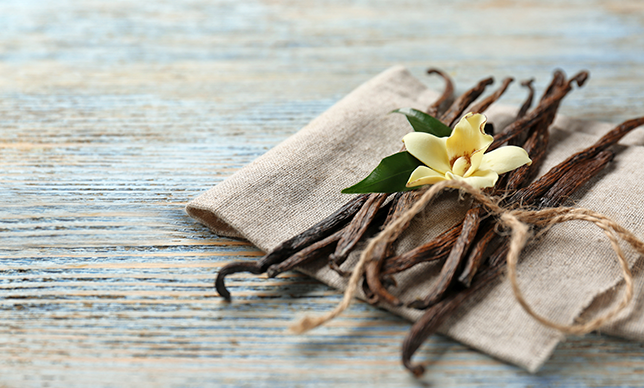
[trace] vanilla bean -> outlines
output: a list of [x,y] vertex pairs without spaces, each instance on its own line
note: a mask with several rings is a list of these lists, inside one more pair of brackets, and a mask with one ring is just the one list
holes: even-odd
[[297,266],[301,265],[318,258],[325,254],[330,254],[335,248],[338,242],[344,233],[344,229],[342,229],[333,234],[299,251],[280,263],[271,265],[266,271],[269,278],[273,278],[284,272],[288,271]]
[[366,302],[372,305],[377,305],[380,299],[378,295],[375,294],[371,289],[368,284],[366,270],[363,275],[362,288],[365,301]]
[[524,148],[532,161],[531,165],[524,165],[510,172],[506,176],[506,181],[505,188],[506,192],[512,192],[534,179],[539,169],[545,158],[549,141],[549,132],[548,128],[553,120],[547,118],[539,123],[537,127],[523,145]]
[[[415,190],[409,191],[399,193],[394,199],[391,210],[381,228],[382,229],[386,228],[389,224],[393,222],[402,214],[411,207],[422,194],[423,189],[419,189]],[[402,229],[406,229],[409,225],[409,223],[402,226]]]
[[427,70],[427,74],[437,74],[442,77],[445,82],[445,87],[443,92],[441,96],[431,105],[427,109],[426,113],[436,118],[443,109],[441,108],[453,98],[454,90],[453,82],[451,78],[444,72],[438,69],[431,68]]
[[502,81],[502,85],[492,94],[469,109],[470,113],[483,113],[492,104],[498,100],[506,90],[508,87],[514,80],[512,77],[507,77]]
[[427,243],[413,249],[398,256],[389,258],[383,262],[382,274],[385,275],[401,272],[423,262],[439,260],[447,257],[452,247],[455,243],[461,231],[463,223],[460,222]]
[[466,253],[477,233],[481,218],[481,210],[480,206],[475,206],[466,213],[461,232],[450,252],[448,257],[442,268],[439,276],[437,282],[432,285],[427,297],[423,300],[417,300],[409,304],[408,307],[418,309],[425,309],[441,300],[448,288],[450,286],[463,262]]
[[381,282],[381,274],[380,272],[382,264],[382,260],[373,260],[366,264],[363,287],[369,289],[373,296],[371,304],[381,301],[384,301],[390,305],[398,307],[402,305],[402,301],[400,299],[388,292]]
[[402,199],[403,195],[413,192],[414,191],[408,191],[406,192],[399,192],[395,193],[393,197],[391,202],[391,206],[386,218],[381,229],[386,225],[392,222],[395,218],[399,207],[399,203]]
[[[545,195],[538,200],[538,208],[554,207],[559,206],[583,185],[600,171],[604,169],[607,164],[614,158],[614,153],[608,149],[599,153],[594,157],[578,164],[576,168],[572,169],[552,186]],[[580,175],[588,179],[576,179]]]
[[457,98],[444,114],[441,116],[440,120],[447,125],[451,127],[469,105],[479,97],[484,91],[486,87],[494,82],[493,78],[489,77],[479,82],[476,86],[462,94],[461,96]]
[[219,270],[215,283],[215,287],[220,296],[221,296],[230,302],[231,296],[225,285],[225,278],[229,275],[241,272],[248,272],[254,274],[262,274],[272,265],[282,262],[298,251],[328,236],[347,223],[361,208],[369,196],[367,195],[358,195],[353,198],[344,205],[329,216],[322,220],[303,232],[283,242],[278,246],[258,261],[253,263],[245,262],[236,262],[230,263]]
[[[557,102],[550,104],[548,108],[542,111],[539,119],[531,121],[526,125],[517,130],[516,136],[508,141],[508,145],[513,145],[520,146],[527,151],[532,161],[532,164],[522,166],[517,169],[510,172],[501,178],[497,183],[497,187],[505,187],[506,192],[512,192],[533,179],[536,175],[546,153],[549,139],[549,128],[555,117],[561,101],[561,98]],[[564,75],[561,71],[557,70],[554,74],[550,84],[541,99],[541,102],[559,90],[563,88],[565,81]],[[524,102],[524,107],[529,106],[534,94],[534,90],[531,84],[532,80],[526,82],[530,90],[528,101]],[[525,113],[519,112],[514,123],[510,124],[506,129],[524,117]]]
[[[528,182],[534,179],[545,157],[549,142],[549,128],[555,118],[560,103],[556,103],[543,113],[543,118],[537,122],[528,139],[522,143],[524,135],[518,136],[508,143],[522,146],[529,155],[532,161],[531,166],[525,165],[507,174],[505,186],[506,192],[513,192],[521,187]],[[556,71],[552,81],[542,98],[542,101],[562,87],[565,80],[562,71]]]
[[467,258],[464,269],[458,279],[461,284],[466,287],[470,287],[472,280],[483,263],[486,252],[491,243],[498,235],[495,230],[495,222],[489,221],[480,227],[480,237],[478,237]]
[[[387,293],[385,287],[378,277],[377,284],[375,283],[369,284],[369,272],[374,270],[368,267],[374,263],[368,263],[363,276],[362,289],[367,302],[368,304],[376,305],[380,299],[377,294]],[[391,206],[386,218],[380,228],[382,230],[388,225],[396,219],[402,207],[402,203],[409,201],[402,197],[408,195],[413,192],[397,192],[394,196],[391,202]],[[394,246],[390,245],[386,251],[385,256],[392,254]],[[391,301],[394,305],[399,302],[392,297]]]
[[521,86],[528,88],[529,92],[527,97],[517,114],[516,119],[520,119],[527,113],[531,106],[534,98],[535,91],[533,86],[534,78],[527,80],[521,82]]
[[[515,122],[516,121],[522,118],[526,115],[532,104],[533,100],[535,91],[532,85],[534,80],[532,79],[522,82],[522,86],[527,87],[529,91],[527,99],[521,107],[515,118]],[[530,130],[523,130],[523,133],[508,141],[508,145],[522,145],[525,141],[531,132]]]
[[219,270],[218,275],[215,282],[215,287],[221,297],[225,298],[226,300],[230,301],[231,297],[230,293],[227,289],[225,285],[225,277],[231,274],[243,272],[247,272],[253,274],[260,274],[264,272],[256,262],[232,262],[223,267]]
[[[529,91],[528,97],[520,109],[514,121],[506,126],[503,133],[510,131],[519,131],[518,135],[508,141],[508,144],[522,146],[528,138],[540,124],[543,125],[547,120],[546,129],[550,125],[559,106],[559,103],[551,103],[544,109],[539,112],[533,112],[534,119],[526,121],[525,117],[533,101],[535,91],[532,84],[535,80],[531,79],[522,82],[522,86],[527,87]],[[545,98],[552,96],[554,92],[563,87],[565,82],[564,74],[559,70],[554,72],[552,80],[540,100],[540,104],[544,103]],[[563,91],[561,97],[557,100],[560,102],[567,92]],[[503,143],[495,139],[495,147]],[[549,119],[549,113],[553,115]],[[511,130],[511,126],[517,127]],[[546,121],[544,118],[548,118]]]
[[412,326],[404,340],[402,346],[401,358],[403,365],[417,377],[423,376],[425,369],[422,365],[415,365],[411,363],[411,358],[416,351],[430,336],[434,334],[450,315],[468,299],[471,295],[475,294],[497,278],[504,268],[503,264],[496,267],[487,267],[479,273],[472,285],[468,288],[452,292],[439,302],[427,309],[424,313]]
[[381,193],[369,194],[369,197],[360,210],[349,223],[337,244],[335,252],[329,258],[330,267],[344,276],[344,272],[339,268],[358,242],[364,235],[374,219],[380,208],[389,194]]
[[554,94],[556,90],[564,86],[566,82],[565,74],[561,69],[556,69],[553,73],[553,77],[550,83],[544,92],[540,100],[541,102]]

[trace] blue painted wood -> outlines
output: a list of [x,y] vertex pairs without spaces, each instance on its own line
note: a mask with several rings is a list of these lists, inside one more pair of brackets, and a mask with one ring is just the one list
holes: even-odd
[[[273,1],[73,1],[4,0],[0,4],[0,386],[148,386],[152,387],[253,386],[380,386],[384,387],[445,386],[637,386],[643,384],[644,352],[640,344],[599,335],[571,339],[560,346],[540,373],[532,375],[437,335],[420,351],[419,358],[430,363],[427,376],[418,382],[399,366],[399,347],[409,323],[359,302],[333,323],[301,338],[284,333],[285,326],[300,314],[330,310],[339,299],[338,293],[294,272],[276,280],[239,275],[229,281],[236,298],[232,304],[222,302],[211,287],[216,270],[230,260],[254,260],[262,253],[246,243],[213,235],[184,214],[184,203],[239,169],[307,123],[356,86],[391,65],[401,62],[421,78],[427,66],[445,68],[462,88],[485,76],[537,77],[537,87],[543,88],[554,68],[592,70],[591,83],[564,100],[564,114],[616,122],[642,113],[644,48],[644,8],[640,2],[582,1],[555,2],[483,1],[331,1],[319,2]],[[525,93],[515,86],[502,99],[505,104],[519,104]],[[437,79],[427,78],[429,86],[441,87]]]

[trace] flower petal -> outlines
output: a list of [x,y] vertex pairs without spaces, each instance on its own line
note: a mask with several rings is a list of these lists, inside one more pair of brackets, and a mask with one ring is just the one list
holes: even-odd
[[[475,114],[467,113],[458,123],[455,127],[452,133],[446,141],[448,160],[454,160],[459,157],[466,155],[471,156],[478,151],[485,152],[494,139],[492,136],[485,134],[484,129],[487,118],[481,114]],[[480,160],[472,160],[473,171],[479,168],[476,163],[480,163]]]
[[443,173],[450,170],[450,165],[447,156],[446,145],[446,138],[440,138],[427,133],[419,132],[413,132],[404,136],[403,141],[404,142],[408,152],[425,164],[438,172]]
[[425,166],[418,166],[412,173],[406,185],[408,187],[413,187],[428,184],[433,184],[446,179],[444,175],[433,170]]
[[493,187],[498,179],[498,174],[491,170],[478,170],[468,177],[465,178],[454,175],[450,173],[446,173],[446,178],[456,180],[463,181],[472,186],[479,189],[489,187]]
[[532,162],[527,152],[523,148],[515,146],[505,146],[492,151],[484,155],[480,165],[480,169],[485,170],[494,170],[497,174],[501,174],[513,170],[526,164],[530,165]]

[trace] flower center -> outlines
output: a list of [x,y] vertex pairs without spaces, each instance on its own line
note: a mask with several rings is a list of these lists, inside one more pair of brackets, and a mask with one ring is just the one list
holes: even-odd
[[470,155],[463,155],[463,156],[452,158],[450,162],[452,169],[452,173],[462,177],[467,172],[471,165]]

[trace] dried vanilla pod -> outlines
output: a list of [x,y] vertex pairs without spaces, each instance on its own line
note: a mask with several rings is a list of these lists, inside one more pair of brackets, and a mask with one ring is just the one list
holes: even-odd
[[344,230],[337,244],[335,252],[329,257],[330,267],[340,274],[344,274],[340,267],[344,262],[351,251],[355,248],[356,244],[360,241],[375,218],[378,211],[388,196],[387,194],[375,194],[369,194],[369,197]]
[[426,113],[432,116],[436,117],[444,112],[446,108],[445,105],[451,104],[453,98],[454,90],[453,82],[451,78],[446,73],[439,69],[431,68],[426,71],[427,74],[437,74],[443,78],[445,82],[444,90],[440,97],[431,105],[427,108]]

